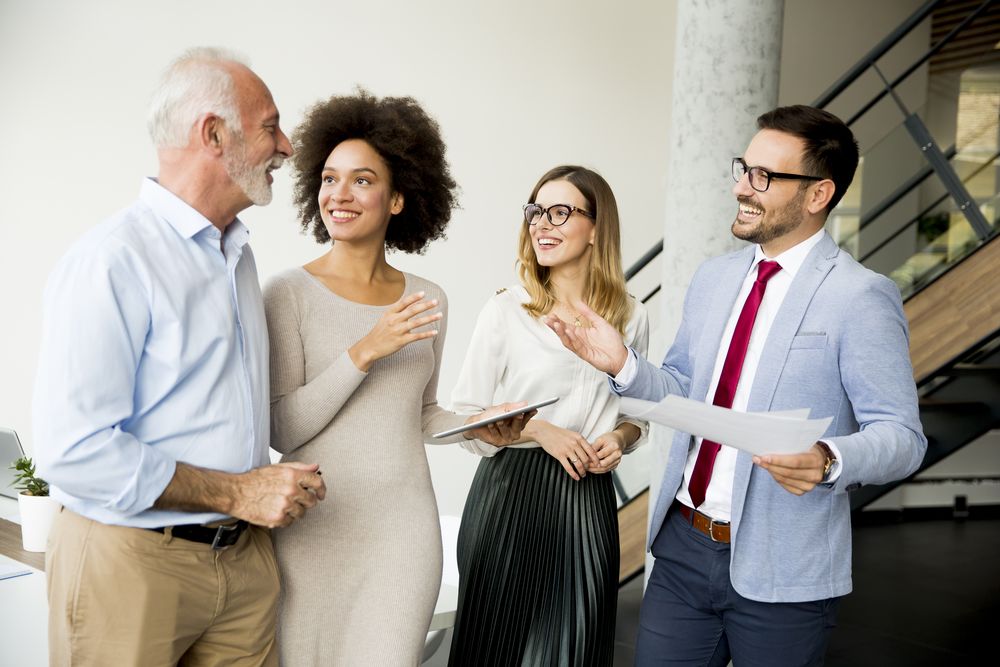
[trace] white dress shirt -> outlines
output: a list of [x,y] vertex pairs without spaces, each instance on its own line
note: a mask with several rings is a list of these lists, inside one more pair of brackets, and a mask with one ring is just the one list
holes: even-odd
[[177,461],[236,474],[269,463],[268,339],[259,284],[247,228],[237,219],[223,233],[192,207],[153,180],[146,179],[137,202],[85,234],[56,265],[45,292],[43,337],[34,400],[35,448],[40,474],[50,482],[52,496],[72,511],[105,524],[147,527],[210,522],[226,516],[211,512],[192,513],[151,509],[173,477]]
[[[707,404],[712,404],[737,321],[757,276],[757,265],[764,260],[776,261],[782,268],[769,279],[755,320],[732,405],[732,410],[745,411],[762,351],[771,327],[795,277],[809,253],[822,238],[825,232],[822,228],[812,236],[773,258],[766,257],[760,246],[756,247],[755,257],[745,277],[720,341],[711,382],[705,400]],[[731,521],[732,493],[738,450],[723,444],[716,458],[704,501],[698,510],[718,521]],[[683,482],[676,496],[677,500],[690,507],[695,506],[687,490],[702,442],[702,437],[695,437],[695,445],[689,453]],[[635,379],[637,359],[630,353],[625,365],[613,381],[620,387],[625,387]],[[824,441],[838,458],[840,453],[831,443]],[[835,481],[838,470],[827,481]]]

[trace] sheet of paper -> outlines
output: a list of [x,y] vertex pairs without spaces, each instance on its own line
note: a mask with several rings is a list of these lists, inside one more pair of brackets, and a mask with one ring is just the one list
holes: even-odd
[[14,560],[5,556],[0,555],[0,580],[31,574],[35,570],[29,566]]
[[833,418],[808,419],[809,409],[803,409],[770,413],[748,413],[735,411],[678,396],[670,395],[658,403],[625,397],[621,399],[620,410],[625,414],[665,425],[669,427],[758,455],[771,454],[792,454],[806,452],[825,432]]

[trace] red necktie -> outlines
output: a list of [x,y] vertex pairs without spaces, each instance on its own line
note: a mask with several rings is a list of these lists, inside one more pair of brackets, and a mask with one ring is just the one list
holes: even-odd
[[[777,262],[769,261],[761,261],[758,265],[757,276],[740,314],[729,346],[713,401],[713,405],[731,409],[754,324],[766,287],[767,281],[781,269]],[[720,445],[710,440],[703,440],[696,461],[689,484],[689,493],[696,508],[703,503]]]

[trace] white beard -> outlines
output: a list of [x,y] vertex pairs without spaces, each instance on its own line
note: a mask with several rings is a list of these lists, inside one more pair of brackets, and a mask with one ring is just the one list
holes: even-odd
[[246,157],[246,146],[241,136],[231,150],[224,157],[224,165],[229,176],[241,189],[252,203],[259,206],[265,206],[271,202],[273,194],[271,185],[267,179],[267,174],[270,168],[279,169],[284,159],[277,156],[258,165],[249,164]]

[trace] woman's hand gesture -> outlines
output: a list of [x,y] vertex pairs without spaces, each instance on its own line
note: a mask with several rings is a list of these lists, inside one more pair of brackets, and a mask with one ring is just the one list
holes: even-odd
[[419,328],[441,319],[443,313],[437,312],[429,315],[417,316],[439,305],[436,299],[426,301],[422,300],[426,293],[422,291],[409,295],[405,295],[387,309],[371,331],[347,351],[358,370],[367,372],[376,360],[389,356],[410,343],[437,336],[437,329],[421,332],[414,332]]
[[586,473],[589,466],[596,466],[600,465],[600,460],[592,445],[580,434],[573,431],[556,426],[548,422],[536,420],[533,424],[532,432],[530,437],[540,444],[549,455],[556,459],[573,479],[579,481]]

